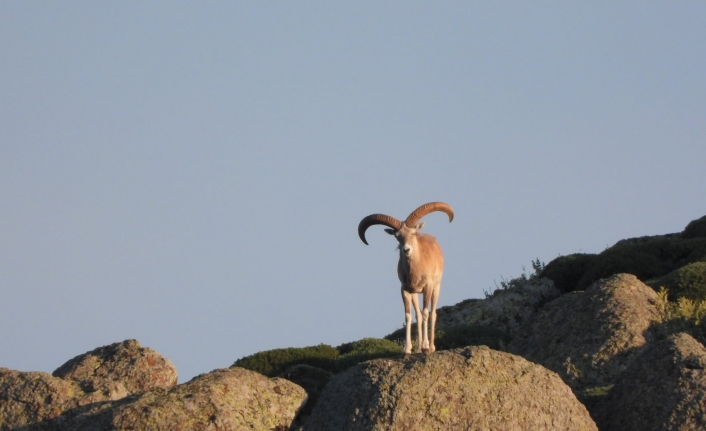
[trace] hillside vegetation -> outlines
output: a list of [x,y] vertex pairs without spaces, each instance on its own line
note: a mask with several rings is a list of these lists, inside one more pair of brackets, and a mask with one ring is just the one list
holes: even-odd
[[[619,273],[630,273],[659,292],[664,302],[661,306],[665,319],[659,329],[665,336],[676,331],[688,331],[698,339],[705,341],[706,328],[701,324],[706,311],[706,215],[689,223],[682,232],[662,235],[625,239],[597,254],[578,253],[559,257],[545,265],[538,260],[532,261],[533,273],[508,280],[503,280],[497,290],[519,289],[536,279],[549,278],[562,293],[584,290],[597,280]],[[361,362],[372,359],[400,355],[405,335],[403,327],[380,339],[368,338],[334,347],[323,344],[300,348],[283,348],[260,352],[237,360],[233,365],[259,372],[267,376],[277,376],[293,365],[304,364],[320,368],[335,374]],[[472,345],[484,345],[501,350],[511,341],[511,335],[495,327],[468,322],[450,327],[437,329],[436,339],[437,349],[444,350]],[[413,340],[417,331],[413,330]]]
[[[649,236],[622,240],[599,254],[574,254],[557,258],[547,264],[539,276],[551,279],[562,292],[570,292],[576,290],[584,290],[595,281],[619,273],[631,273],[650,286],[666,286],[672,293],[670,299],[675,301],[684,296],[693,299],[703,298],[706,293],[706,280],[704,276],[704,262],[706,262],[706,216],[689,223],[683,232],[665,235]],[[697,266],[691,266],[686,272],[677,270],[698,262]]]
[[533,273],[502,281],[482,299],[469,299],[437,309],[436,341],[437,353],[403,355],[404,327],[382,338],[366,338],[334,347],[326,344],[268,350],[238,359],[231,367],[203,374],[178,385],[175,366],[167,359],[133,339],[104,346],[74,357],[51,374],[0,369],[0,431],[25,430],[86,431],[136,429],[171,430],[175,429],[348,430],[398,429],[463,430],[507,429],[632,431],[706,429],[706,264],[706,216],[690,222],[682,232],[621,240],[601,253],[561,256],[544,265],[539,259],[532,261]]
[[[689,223],[683,232],[661,235],[625,239],[597,254],[578,253],[559,257],[545,265],[538,260],[532,261],[533,273],[508,280],[504,279],[494,292],[486,292],[486,300],[506,291],[520,291],[543,279],[550,279],[561,293],[582,291],[597,281],[619,273],[631,273],[658,292],[661,321],[654,323],[651,329],[655,336],[661,339],[678,332],[687,332],[703,343],[706,339],[706,250],[706,216]],[[259,372],[267,376],[281,375],[290,367],[302,364],[323,369],[334,375],[367,360],[385,357],[401,357],[406,329],[401,328],[380,339],[369,338],[335,347],[323,345],[300,348],[288,348],[269,350],[239,359],[233,365]],[[471,320],[463,323],[437,328],[436,345],[439,351],[474,345],[485,345],[497,350],[506,350],[506,346],[512,341],[513,335],[491,324],[477,324]],[[477,304],[479,300],[466,300],[454,307]],[[320,375],[319,388],[331,377],[327,375]],[[508,313],[507,320],[518,317]],[[413,328],[413,341],[416,337],[416,328]]]

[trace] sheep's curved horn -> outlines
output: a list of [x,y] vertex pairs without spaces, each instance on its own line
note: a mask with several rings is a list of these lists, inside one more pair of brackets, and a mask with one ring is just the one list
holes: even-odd
[[414,227],[419,220],[424,216],[430,213],[435,211],[439,211],[443,212],[447,214],[449,218],[450,223],[454,217],[454,213],[451,207],[447,204],[443,202],[432,202],[423,205],[419,207],[410,214],[405,221],[405,225],[408,227]]
[[372,214],[362,219],[358,227],[358,233],[361,240],[368,246],[365,236],[365,232],[370,226],[380,224],[387,226],[396,230],[400,229],[402,226],[402,222],[393,217],[387,215],[381,214]]

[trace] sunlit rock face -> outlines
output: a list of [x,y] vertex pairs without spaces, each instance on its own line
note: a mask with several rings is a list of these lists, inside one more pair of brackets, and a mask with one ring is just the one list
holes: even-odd
[[577,392],[587,388],[610,385],[638,355],[653,338],[649,330],[650,326],[661,318],[656,305],[658,299],[654,290],[644,284],[633,275],[618,274],[594,283],[585,291],[577,291],[566,294],[546,304],[507,347],[509,351],[548,368],[557,373]]
[[288,430],[307,399],[307,394],[303,388],[283,378],[269,378],[258,373],[237,367],[216,370],[196,377],[187,383],[176,385],[177,377],[176,370],[170,361],[152,350],[142,347],[135,339],[101,347],[72,359],[55,371],[53,376],[42,372],[23,372],[0,368],[0,431],[46,431],[175,430]]
[[119,401],[108,407],[99,406],[72,418],[64,423],[64,429],[75,431],[95,431],[132,429],[165,431],[172,430],[221,430],[225,431],[246,429],[251,430],[287,430],[307,398],[306,392],[296,384],[282,378],[268,378],[258,373],[240,368],[234,367],[227,369],[219,369],[196,377],[190,381],[167,390],[157,389]]
[[577,401],[571,390],[555,373],[515,355],[493,350],[485,346],[476,346],[401,359],[379,359],[363,363],[333,377],[322,393],[318,403],[304,426],[305,431],[326,430],[479,430],[505,429],[510,430],[597,430],[585,407]]
[[106,381],[121,382],[129,393],[135,393],[157,388],[170,388],[177,384],[177,371],[171,361],[150,348],[142,347],[137,340],[125,340],[125,341],[104,346],[78,356],[68,361],[51,374],[56,377],[77,382],[83,387],[89,389]]

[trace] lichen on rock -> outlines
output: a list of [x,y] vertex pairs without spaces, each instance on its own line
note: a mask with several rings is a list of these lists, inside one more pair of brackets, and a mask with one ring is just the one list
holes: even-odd
[[437,311],[437,327],[442,329],[462,324],[472,324],[492,327],[511,335],[515,334],[544,304],[560,296],[561,292],[556,288],[551,280],[545,278],[529,280],[521,286],[496,290],[493,295],[483,300],[479,299],[466,300],[452,306],[440,307]]
[[84,391],[78,383],[57,378],[43,372],[22,372],[0,367],[0,431],[14,430],[23,427],[52,420],[72,409],[104,401],[116,400],[126,396],[127,392],[121,383],[102,384],[90,392]]
[[520,430],[596,430],[595,425],[584,407],[556,374],[517,356],[493,350],[485,346],[474,346],[403,359],[379,359],[362,363],[334,377],[325,388],[317,405],[304,426],[305,431],[340,430],[484,430],[497,429]]
[[680,333],[671,336],[651,346],[631,364],[620,377],[611,391],[595,408],[594,416],[602,431],[668,431],[701,430],[706,429],[706,348],[688,334]]
[[566,383],[579,392],[587,388],[609,386],[654,337],[648,330],[653,323],[661,318],[656,306],[657,294],[631,274],[618,274],[594,283],[585,291],[577,291],[566,294],[549,303],[538,312],[532,320],[508,346],[509,351],[546,367],[560,375]]
[[268,378],[258,373],[236,367],[220,369],[196,377],[188,382],[169,389],[155,389],[115,403],[114,407],[85,412],[64,423],[62,427],[75,431],[142,430],[168,431],[181,429],[186,430],[219,430],[226,431],[246,429],[268,431],[289,428],[297,413],[308,398],[304,389],[286,379],[278,378]]
[[77,382],[85,389],[89,391],[101,386],[108,382],[121,382],[129,393],[135,393],[156,388],[170,388],[177,384],[177,371],[171,361],[150,348],[142,347],[138,341],[130,339],[124,341],[100,347],[86,353],[79,355],[68,361],[53,372],[53,376]]

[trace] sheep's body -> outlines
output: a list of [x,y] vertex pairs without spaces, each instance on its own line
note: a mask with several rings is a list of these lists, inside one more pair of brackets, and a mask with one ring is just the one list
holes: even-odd
[[[406,334],[405,353],[410,355],[412,348],[411,333],[412,321],[411,310],[414,306],[417,321],[418,343],[417,352],[435,352],[434,342],[436,315],[436,305],[439,297],[441,281],[444,265],[444,261],[440,246],[433,236],[417,232],[423,227],[424,222],[413,224],[422,217],[432,211],[442,211],[448,213],[450,222],[453,218],[453,212],[447,204],[437,202],[421,206],[410,215],[404,223],[400,222],[392,217],[379,214],[374,214],[363,219],[359,226],[359,237],[367,244],[364,235],[366,229],[373,224],[382,224],[392,227],[384,230],[389,234],[395,236],[399,243],[398,277],[401,283],[401,291],[405,312]],[[423,299],[422,310],[420,310],[418,294],[422,294]]]
[[[400,255],[398,263],[398,276],[401,283],[401,291],[405,312],[406,336],[405,353],[410,354],[412,348],[411,335],[412,319],[411,308],[414,307],[417,321],[418,343],[417,352],[425,351],[434,352],[435,348],[434,340],[435,336],[436,307],[440,292],[440,288],[443,271],[443,256],[440,246],[433,236],[426,234],[416,234],[416,246],[408,257],[404,251],[404,244],[400,242]],[[418,294],[422,294],[423,300],[421,314],[419,305]],[[404,241],[410,241],[409,237]]]

